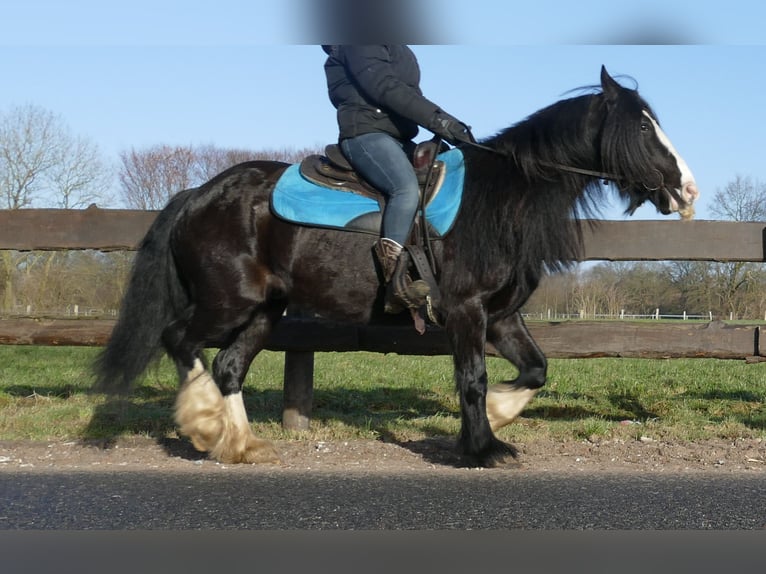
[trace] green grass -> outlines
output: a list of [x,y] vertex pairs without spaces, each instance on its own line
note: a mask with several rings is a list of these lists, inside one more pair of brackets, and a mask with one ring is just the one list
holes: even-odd
[[[517,421],[498,433],[506,440],[522,442],[541,437],[558,440],[636,438],[644,435],[667,440],[700,440],[708,438],[766,437],[766,365],[713,359],[671,360],[622,359],[550,360],[548,383]],[[378,438],[400,440],[457,434],[459,427],[459,409],[452,378],[452,365],[450,357],[418,357],[361,353],[317,353],[315,363],[315,385],[312,430],[298,435],[281,430],[283,353],[263,352],[254,363],[245,385],[246,406],[257,435],[281,440],[297,436],[318,439]],[[176,436],[171,412],[177,386],[175,370],[164,360],[151,369],[127,400],[109,400],[89,392],[88,366],[99,349],[50,347],[0,346],[0,440],[75,440],[137,435],[159,437]],[[502,359],[488,358],[490,383],[512,378],[516,371]]]

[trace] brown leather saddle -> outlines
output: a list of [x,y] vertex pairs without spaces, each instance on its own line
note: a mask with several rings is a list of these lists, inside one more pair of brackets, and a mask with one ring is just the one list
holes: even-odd
[[[337,144],[332,144],[325,147],[325,155],[311,155],[302,160],[300,167],[300,172],[303,177],[319,185],[342,191],[346,191],[374,199],[383,207],[385,199],[380,192],[358,175],[346,158]],[[444,180],[445,170],[444,162],[435,159],[440,149],[440,144],[430,140],[417,144],[415,148],[411,159],[417,175],[424,207],[428,205],[435,197]]]

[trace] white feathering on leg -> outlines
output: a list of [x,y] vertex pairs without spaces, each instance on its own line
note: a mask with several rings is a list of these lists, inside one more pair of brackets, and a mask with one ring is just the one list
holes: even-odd
[[187,376],[178,394],[175,405],[175,418],[180,433],[190,438],[195,448],[201,451],[210,451],[218,442],[222,433],[224,425],[224,402],[221,394],[211,375],[207,372],[199,359],[195,359],[194,366]]
[[488,388],[486,399],[487,413],[491,429],[495,431],[505,426],[518,416],[530,400],[534,397],[538,390],[525,387],[516,387],[509,384],[502,383],[493,385]]
[[175,419],[179,427],[179,432],[190,439],[196,449],[210,454],[215,460],[228,463],[272,463],[279,462],[279,457],[270,441],[258,438],[252,433],[245,409],[241,392],[224,397],[209,372],[204,369],[201,361],[195,360],[194,366],[187,376],[177,397],[175,408]]

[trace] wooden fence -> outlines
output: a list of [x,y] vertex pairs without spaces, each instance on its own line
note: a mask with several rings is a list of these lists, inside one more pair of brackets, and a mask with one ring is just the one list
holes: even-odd
[[[760,339],[761,327],[753,325],[728,325],[721,323],[655,323],[570,321],[557,323],[529,322],[530,332],[550,358],[575,357],[709,357],[757,360],[766,355]],[[681,221],[634,221],[601,221],[588,226],[585,236],[585,260],[684,260],[766,262],[766,223],[757,222]],[[449,346],[444,333],[439,328],[429,328],[425,335],[419,337],[410,325],[366,326],[345,325],[288,317],[280,323],[267,348],[285,352],[284,407],[283,424],[289,428],[307,428],[311,409],[314,351],[363,351],[423,355],[449,354]],[[32,210],[0,211],[0,249],[25,250],[134,250],[157,212],[90,208],[85,210]],[[0,344],[79,345],[104,345],[111,331],[113,320],[54,320],[19,318],[0,320]],[[488,355],[495,351],[488,346]]]

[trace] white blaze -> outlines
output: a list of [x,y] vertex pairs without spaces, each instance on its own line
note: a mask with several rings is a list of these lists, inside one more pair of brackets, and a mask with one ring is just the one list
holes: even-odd
[[[676,190],[684,201],[691,204],[697,199],[699,194],[693,174],[685,161],[676,150],[671,141],[661,128],[655,119],[646,111],[642,112],[652,124],[659,140],[668,150],[675,159],[679,170],[681,174],[681,188]],[[672,198],[671,200],[674,210],[678,211],[678,206]]]

